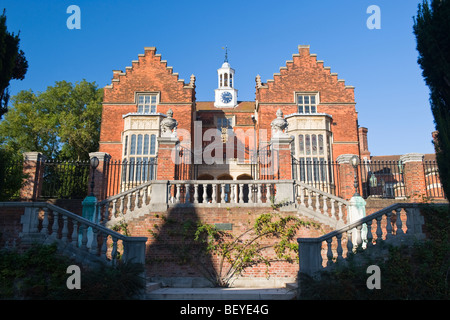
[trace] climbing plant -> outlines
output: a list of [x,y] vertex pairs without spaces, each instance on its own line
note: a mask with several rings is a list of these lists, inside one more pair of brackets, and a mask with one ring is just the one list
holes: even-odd
[[162,216],[164,223],[162,227],[155,225],[153,229],[149,230],[157,242],[170,251],[177,264],[189,264],[195,268],[216,286],[228,287],[236,276],[240,275],[248,268],[260,264],[265,265],[265,272],[269,278],[270,263],[284,261],[291,263],[298,263],[298,246],[296,242],[297,231],[302,227],[315,228],[319,229],[320,225],[306,221],[294,216],[284,216],[272,212],[259,215],[252,224],[250,221],[243,232],[233,232],[229,230],[223,230],[214,225],[191,220],[179,221]]

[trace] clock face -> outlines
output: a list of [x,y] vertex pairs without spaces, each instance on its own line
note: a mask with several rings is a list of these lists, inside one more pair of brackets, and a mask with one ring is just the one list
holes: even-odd
[[227,92],[223,92],[221,96],[221,99],[223,103],[229,103],[232,99],[232,94],[230,92],[226,91]]

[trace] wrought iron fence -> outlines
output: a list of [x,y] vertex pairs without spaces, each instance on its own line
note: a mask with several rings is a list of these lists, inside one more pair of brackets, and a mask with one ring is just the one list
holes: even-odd
[[434,160],[430,161],[423,161],[425,179],[425,183],[427,195],[428,198],[445,198],[445,196],[442,185],[440,179],[438,166],[437,161]]
[[334,195],[339,196],[339,167],[338,163],[318,158],[301,158],[297,159],[292,156],[292,167],[293,179],[294,179],[307,184],[315,188]]
[[156,179],[157,159],[156,157],[151,157],[146,160],[135,161],[133,160],[119,160],[111,161],[107,164],[105,169],[106,185],[107,191],[106,189],[107,196],[112,196],[137,186],[143,183]]
[[86,197],[88,193],[90,166],[89,161],[67,161],[45,160],[43,163],[43,178],[41,196],[43,198],[47,198],[80,199]]
[[384,161],[371,160],[367,161],[362,161],[359,166],[359,172],[362,197],[367,198],[370,196],[384,198],[402,198],[406,196],[403,174],[403,166],[401,161]]

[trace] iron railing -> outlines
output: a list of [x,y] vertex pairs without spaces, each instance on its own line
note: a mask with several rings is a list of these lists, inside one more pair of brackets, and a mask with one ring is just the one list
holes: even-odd
[[41,195],[42,198],[46,198],[81,199],[87,196],[88,192],[90,167],[89,161],[67,161],[45,160],[43,163],[43,179]]
[[106,165],[105,169],[106,185],[106,190],[107,196],[112,196],[135,187],[149,181],[156,179],[157,165],[157,158],[155,157],[144,161],[134,161],[120,160],[110,161]]
[[430,161],[423,161],[425,181],[426,190],[426,194],[428,198],[445,198],[445,196],[442,185],[440,180],[438,164],[435,160]]
[[309,185],[322,191],[338,196],[340,195],[338,186],[339,176],[339,167],[338,163],[321,159],[309,159],[301,158],[297,159],[292,156],[292,169],[293,179]]
[[403,173],[403,166],[401,161],[380,161],[373,160],[369,161],[363,161],[360,163],[358,172],[360,179],[361,194],[364,198],[368,198],[369,196],[383,198],[404,198],[406,195]]

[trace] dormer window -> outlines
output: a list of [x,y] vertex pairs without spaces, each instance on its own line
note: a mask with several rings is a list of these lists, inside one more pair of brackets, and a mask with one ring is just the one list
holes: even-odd
[[155,94],[140,94],[142,95],[138,95],[138,101],[137,112],[146,114],[151,113],[156,113],[157,99],[157,95]]

